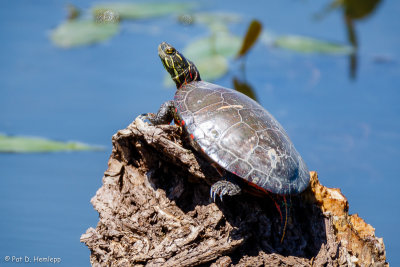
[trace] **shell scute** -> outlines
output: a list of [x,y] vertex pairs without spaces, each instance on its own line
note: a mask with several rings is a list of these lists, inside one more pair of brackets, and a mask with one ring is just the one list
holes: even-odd
[[241,93],[209,83],[201,81],[193,81],[178,89],[175,96],[175,102],[177,109],[177,115],[186,122],[183,126],[189,135],[193,135],[193,147],[224,169],[235,174],[253,185],[278,194],[289,194],[301,192],[306,188],[309,182],[309,175],[307,167],[299,154],[294,147],[283,128],[270,113],[263,108],[256,102]]
[[234,154],[240,159],[244,159],[248,158],[258,143],[258,137],[253,129],[246,124],[242,123],[237,123],[227,129],[227,130],[221,137],[220,143],[223,148],[230,151]]

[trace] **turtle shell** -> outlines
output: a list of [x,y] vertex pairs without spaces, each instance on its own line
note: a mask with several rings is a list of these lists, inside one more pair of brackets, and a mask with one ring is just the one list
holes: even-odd
[[255,101],[239,92],[203,81],[194,81],[183,85],[177,90],[174,98],[177,116],[182,126],[190,137],[193,146],[197,150],[226,170],[245,180],[250,184],[276,194],[293,194],[302,192],[309,184],[309,173],[306,165],[282,127],[271,114]]

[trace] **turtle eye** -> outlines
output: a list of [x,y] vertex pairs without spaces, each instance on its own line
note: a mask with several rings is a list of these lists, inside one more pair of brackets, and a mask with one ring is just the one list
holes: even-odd
[[168,47],[167,49],[166,47],[166,53],[169,54],[173,54],[175,51],[176,50],[172,47]]

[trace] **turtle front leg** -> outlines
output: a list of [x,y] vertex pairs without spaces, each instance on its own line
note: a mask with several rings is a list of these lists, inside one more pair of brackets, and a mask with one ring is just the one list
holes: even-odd
[[144,114],[140,115],[141,120],[145,120],[147,119],[151,124],[155,125],[166,124],[170,124],[171,122],[174,118],[174,111],[175,107],[174,105],[174,101],[170,100],[162,104],[157,114],[151,113]]
[[219,196],[222,202],[222,200],[224,195],[234,196],[235,195],[241,194],[242,191],[241,188],[236,181],[229,176],[224,180],[221,180],[215,183],[211,186],[210,192],[210,196],[213,200],[215,203],[215,199],[216,195],[220,195]]

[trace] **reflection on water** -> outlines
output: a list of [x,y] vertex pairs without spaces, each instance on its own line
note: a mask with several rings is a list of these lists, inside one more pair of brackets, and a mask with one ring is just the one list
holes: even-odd
[[321,18],[329,12],[334,9],[341,9],[343,15],[343,19],[346,27],[347,33],[347,37],[349,42],[353,47],[355,52],[349,55],[349,75],[351,79],[355,79],[357,74],[358,50],[359,45],[354,23],[359,20],[364,19],[370,16],[377,7],[381,0],[335,0],[321,13],[317,15],[317,18]]
[[257,101],[257,97],[254,91],[254,90],[248,82],[244,80],[240,80],[239,78],[235,77],[232,78],[233,87],[235,90],[240,92]]

